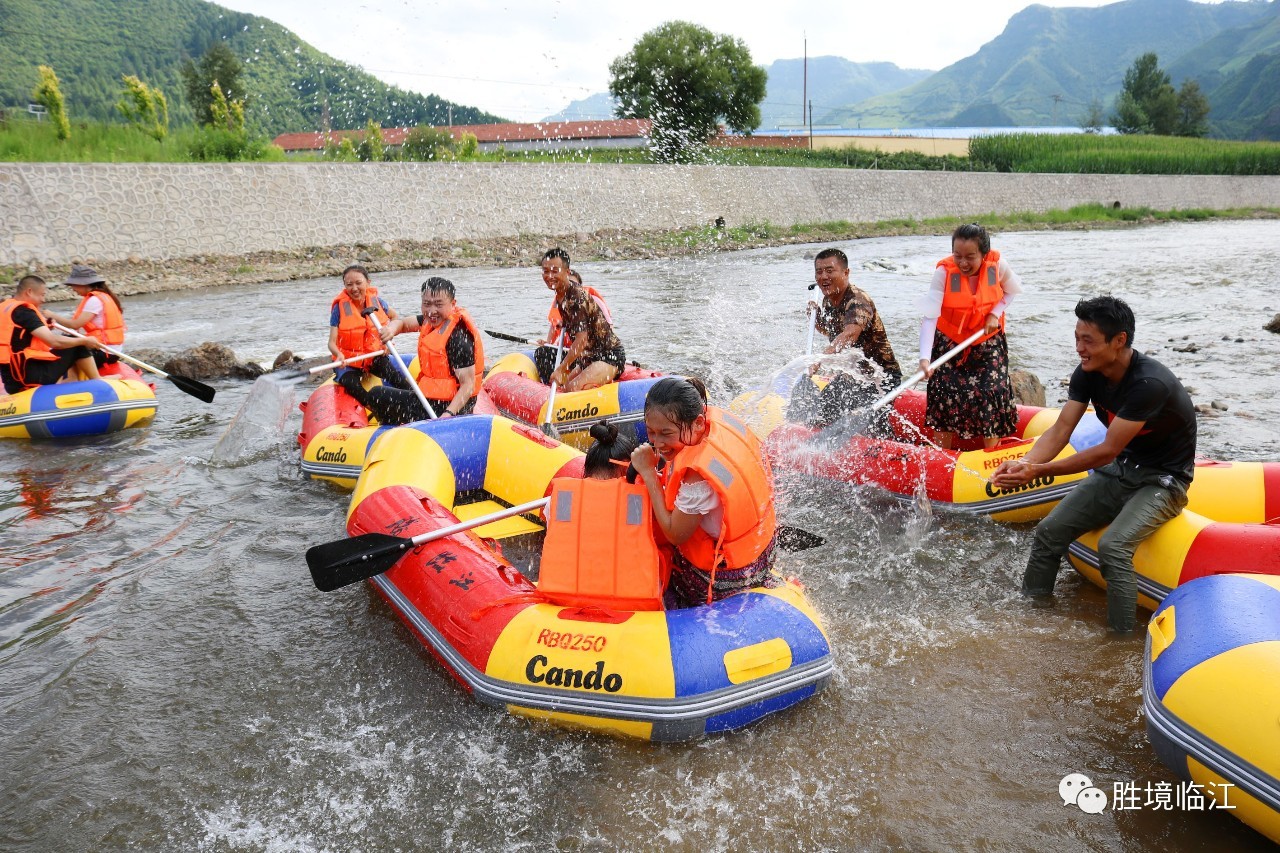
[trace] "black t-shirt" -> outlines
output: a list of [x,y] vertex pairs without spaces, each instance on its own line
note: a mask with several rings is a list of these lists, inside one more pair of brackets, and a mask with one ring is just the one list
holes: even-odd
[[[460,322],[451,333],[445,347],[446,357],[452,370],[475,366],[474,339],[468,328]],[[416,318],[420,327],[425,327],[424,315],[419,314]]]
[[1077,366],[1071,377],[1068,394],[1070,400],[1093,405],[1098,418],[1108,427],[1114,418],[1143,422],[1144,426],[1120,453],[1120,458],[1138,465],[1167,472],[1189,484],[1193,478],[1197,429],[1196,414],[1190,397],[1174,374],[1158,361],[1133,349],[1130,366],[1118,384],[1111,386],[1101,373],[1085,371]]

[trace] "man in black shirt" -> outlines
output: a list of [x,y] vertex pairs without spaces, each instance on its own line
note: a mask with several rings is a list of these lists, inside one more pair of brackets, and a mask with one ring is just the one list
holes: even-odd
[[[1087,531],[1108,526],[1099,543],[1100,570],[1107,583],[1108,624],[1114,632],[1134,629],[1137,592],[1133,556],[1139,544],[1184,508],[1193,475],[1197,428],[1195,410],[1187,392],[1167,367],[1131,348],[1135,325],[1133,312],[1125,302],[1107,295],[1077,303],[1075,341],[1080,363],[1071,377],[1067,401],[1057,419],[1021,460],[1004,462],[991,477],[997,488],[1018,487],[1040,477],[1065,475],[1094,469],[1038,526],[1021,590],[1029,596],[1051,595],[1058,568],[1072,541]],[[1056,460],[1090,403],[1108,431],[1099,445]]]
[[[419,389],[437,418],[445,418],[472,412],[484,373],[483,346],[479,331],[467,311],[456,303],[456,288],[448,279],[433,277],[424,282],[421,289],[422,313],[415,316],[402,315],[390,321],[380,333],[384,343],[402,332],[418,332]],[[351,394],[384,425],[400,424],[427,419],[429,415],[414,391],[380,385],[366,391],[362,388]]]

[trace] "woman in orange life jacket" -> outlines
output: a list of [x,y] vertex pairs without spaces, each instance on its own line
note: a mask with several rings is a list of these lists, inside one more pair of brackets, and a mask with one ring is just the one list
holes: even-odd
[[693,606],[757,586],[777,583],[771,572],[776,536],[772,486],[758,440],[740,421],[724,411],[707,405],[705,388],[699,380],[668,378],[655,383],[646,397],[644,418],[649,440],[632,454],[632,462],[648,490],[657,527],[675,549],[668,590],[676,606]]
[[59,383],[73,367],[82,379],[100,379],[92,353],[102,346],[97,339],[84,336],[68,336],[54,331],[47,325],[46,316],[39,310],[46,296],[46,282],[38,275],[28,275],[19,280],[15,296],[0,302],[0,377],[6,393],[14,394],[32,387]]
[[[330,331],[327,347],[335,360],[350,358],[384,348],[373,320],[361,313],[367,308],[376,307],[379,321],[384,327],[400,315],[386,303],[371,284],[368,271],[361,265],[350,265],[342,273],[343,291],[331,302]],[[355,397],[355,388],[362,388],[362,380],[367,373],[379,378],[384,385],[409,390],[408,379],[391,361],[387,353],[337,369],[334,381]]]
[[[64,283],[72,289],[81,300],[70,317],[48,312],[48,316],[67,328],[77,331],[116,349],[123,349],[127,329],[123,317],[123,306],[104,278],[92,268],[84,265],[73,265],[71,273]],[[116,355],[95,349],[92,356],[99,367],[118,362]]]
[[[625,368],[625,349],[613,330],[606,308],[582,287],[571,280],[568,254],[560,247],[545,252],[542,263],[543,282],[555,292],[552,317],[558,314],[565,339],[569,341],[561,356],[559,367],[546,374],[546,382],[554,381],[564,391],[586,390],[614,381]],[[549,357],[544,352],[539,372],[542,379],[543,368],[551,366],[555,359],[555,348],[553,339]],[[554,320],[551,329],[553,338],[557,332]]]
[[[467,311],[456,304],[454,283],[441,277],[431,277],[422,284],[421,314],[414,316],[398,316],[383,328],[381,340],[386,341],[402,332],[418,332],[419,388],[437,417],[442,418],[470,413],[473,409],[484,371],[484,356],[480,333]],[[400,424],[423,420],[429,417],[413,390],[390,387],[384,384],[368,390],[360,389],[352,395],[384,425]]]
[[[991,250],[989,233],[981,224],[971,223],[957,227],[952,236],[952,255],[938,261],[929,292],[921,303],[920,368],[929,377],[925,426],[934,430],[934,440],[943,448],[951,449],[958,435],[965,439],[981,436],[985,447],[993,447],[1001,437],[1015,433],[1018,421],[1008,371],[1008,350],[1004,331],[1006,308],[1022,290],[1021,281],[998,252]],[[958,356],[931,372],[927,365],[981,329],[986,335]]]

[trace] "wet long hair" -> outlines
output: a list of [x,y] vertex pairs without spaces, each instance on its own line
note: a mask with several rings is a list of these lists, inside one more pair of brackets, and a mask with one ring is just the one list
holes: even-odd
[[952,236],[953,247],[956,240],[973,240],[984,257],[991,249],[991,243],[990,234],[984,226],[976,222],[961,225],[954,230]]
[[692,428],[696,418],[706,412],[708,399],[706,386],[699,378],[675,378],[669,377],[660,380],[651,387],[646,397],[644,409],[646,416],[651,410],[665,415],[681,427],[680,436],[681,441],[687,444],[693,440]]
[[365,278],[366,282],[372,281],[368,270],[363,266],[356,263],[345,268],[342,272],[340,279],[344,280],[347,273],[354,271],[358,272]]
[[91,292],[98,291],[104,293],[111,298],[122,315],[124,312],[124,308],[119,298],[111,289],[106,280],[89,285]]
[[626,469],[622,466],[614,465],[612,461],[627,462],[636,446],[636,442],[632,437],[620,434],[617,426],[606,420],[601,420],[591,427],[590,434],[594,441],[586,453],[584,464],[584,475],[589,478],[609,478],[621,476]]

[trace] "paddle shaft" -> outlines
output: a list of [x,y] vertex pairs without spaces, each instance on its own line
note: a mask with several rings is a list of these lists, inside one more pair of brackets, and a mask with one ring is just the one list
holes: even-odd
[[542,509],[550,505],[550,497],[543,498],[510,507],[413,537],[405,547],[416,547],[423,544],[496,521]]
[[[553,380],[550,386],[550,393],[548,398],[546,418],[544,424],[548,426],[552,424],[553,418],[553,409],[555,396],[557,388],[557,383]],[[564,349],[561,345],[561,339],[557,339],[555,365],[553,372],[559,368]]]
[[[917,371],[914,375],[888,394],[875,402],[869,407],[872,412],[887,405],[926,376],[925,371]],[[983,328],[929,364],[929,371],[933,371],[938,367],[946,363],[986,334]]]
[[314,374],[331,369],[335,369],[361,361],[377,357],[384,354],[386,350],[378,350],[373,352],[359,355],[310,368],[307,372]]
[[[420,387],[413,377],[404,363],[395,347],[392,339],[388,339],[385,343],[387,348],[395,358],[391,359],[396,363],[403,374],[408,381],[411,389],[424,407],[429,419],[434,420],[438,417],[426,399]],[[365,313],[373,322],[378,331],[381,332],[383,328],[374,310],[366,308]],[[425,367],[421,364],[420,371]]]
[[[105,344],[100,344],[100,349],[121,359],[134,364],[165,378],[172,378],[170,374],[158,368],[126,354]],[[59,323],[53,322],[54,327],[69,334],[79,337],[86,337],[81,333],[67,327]]]

